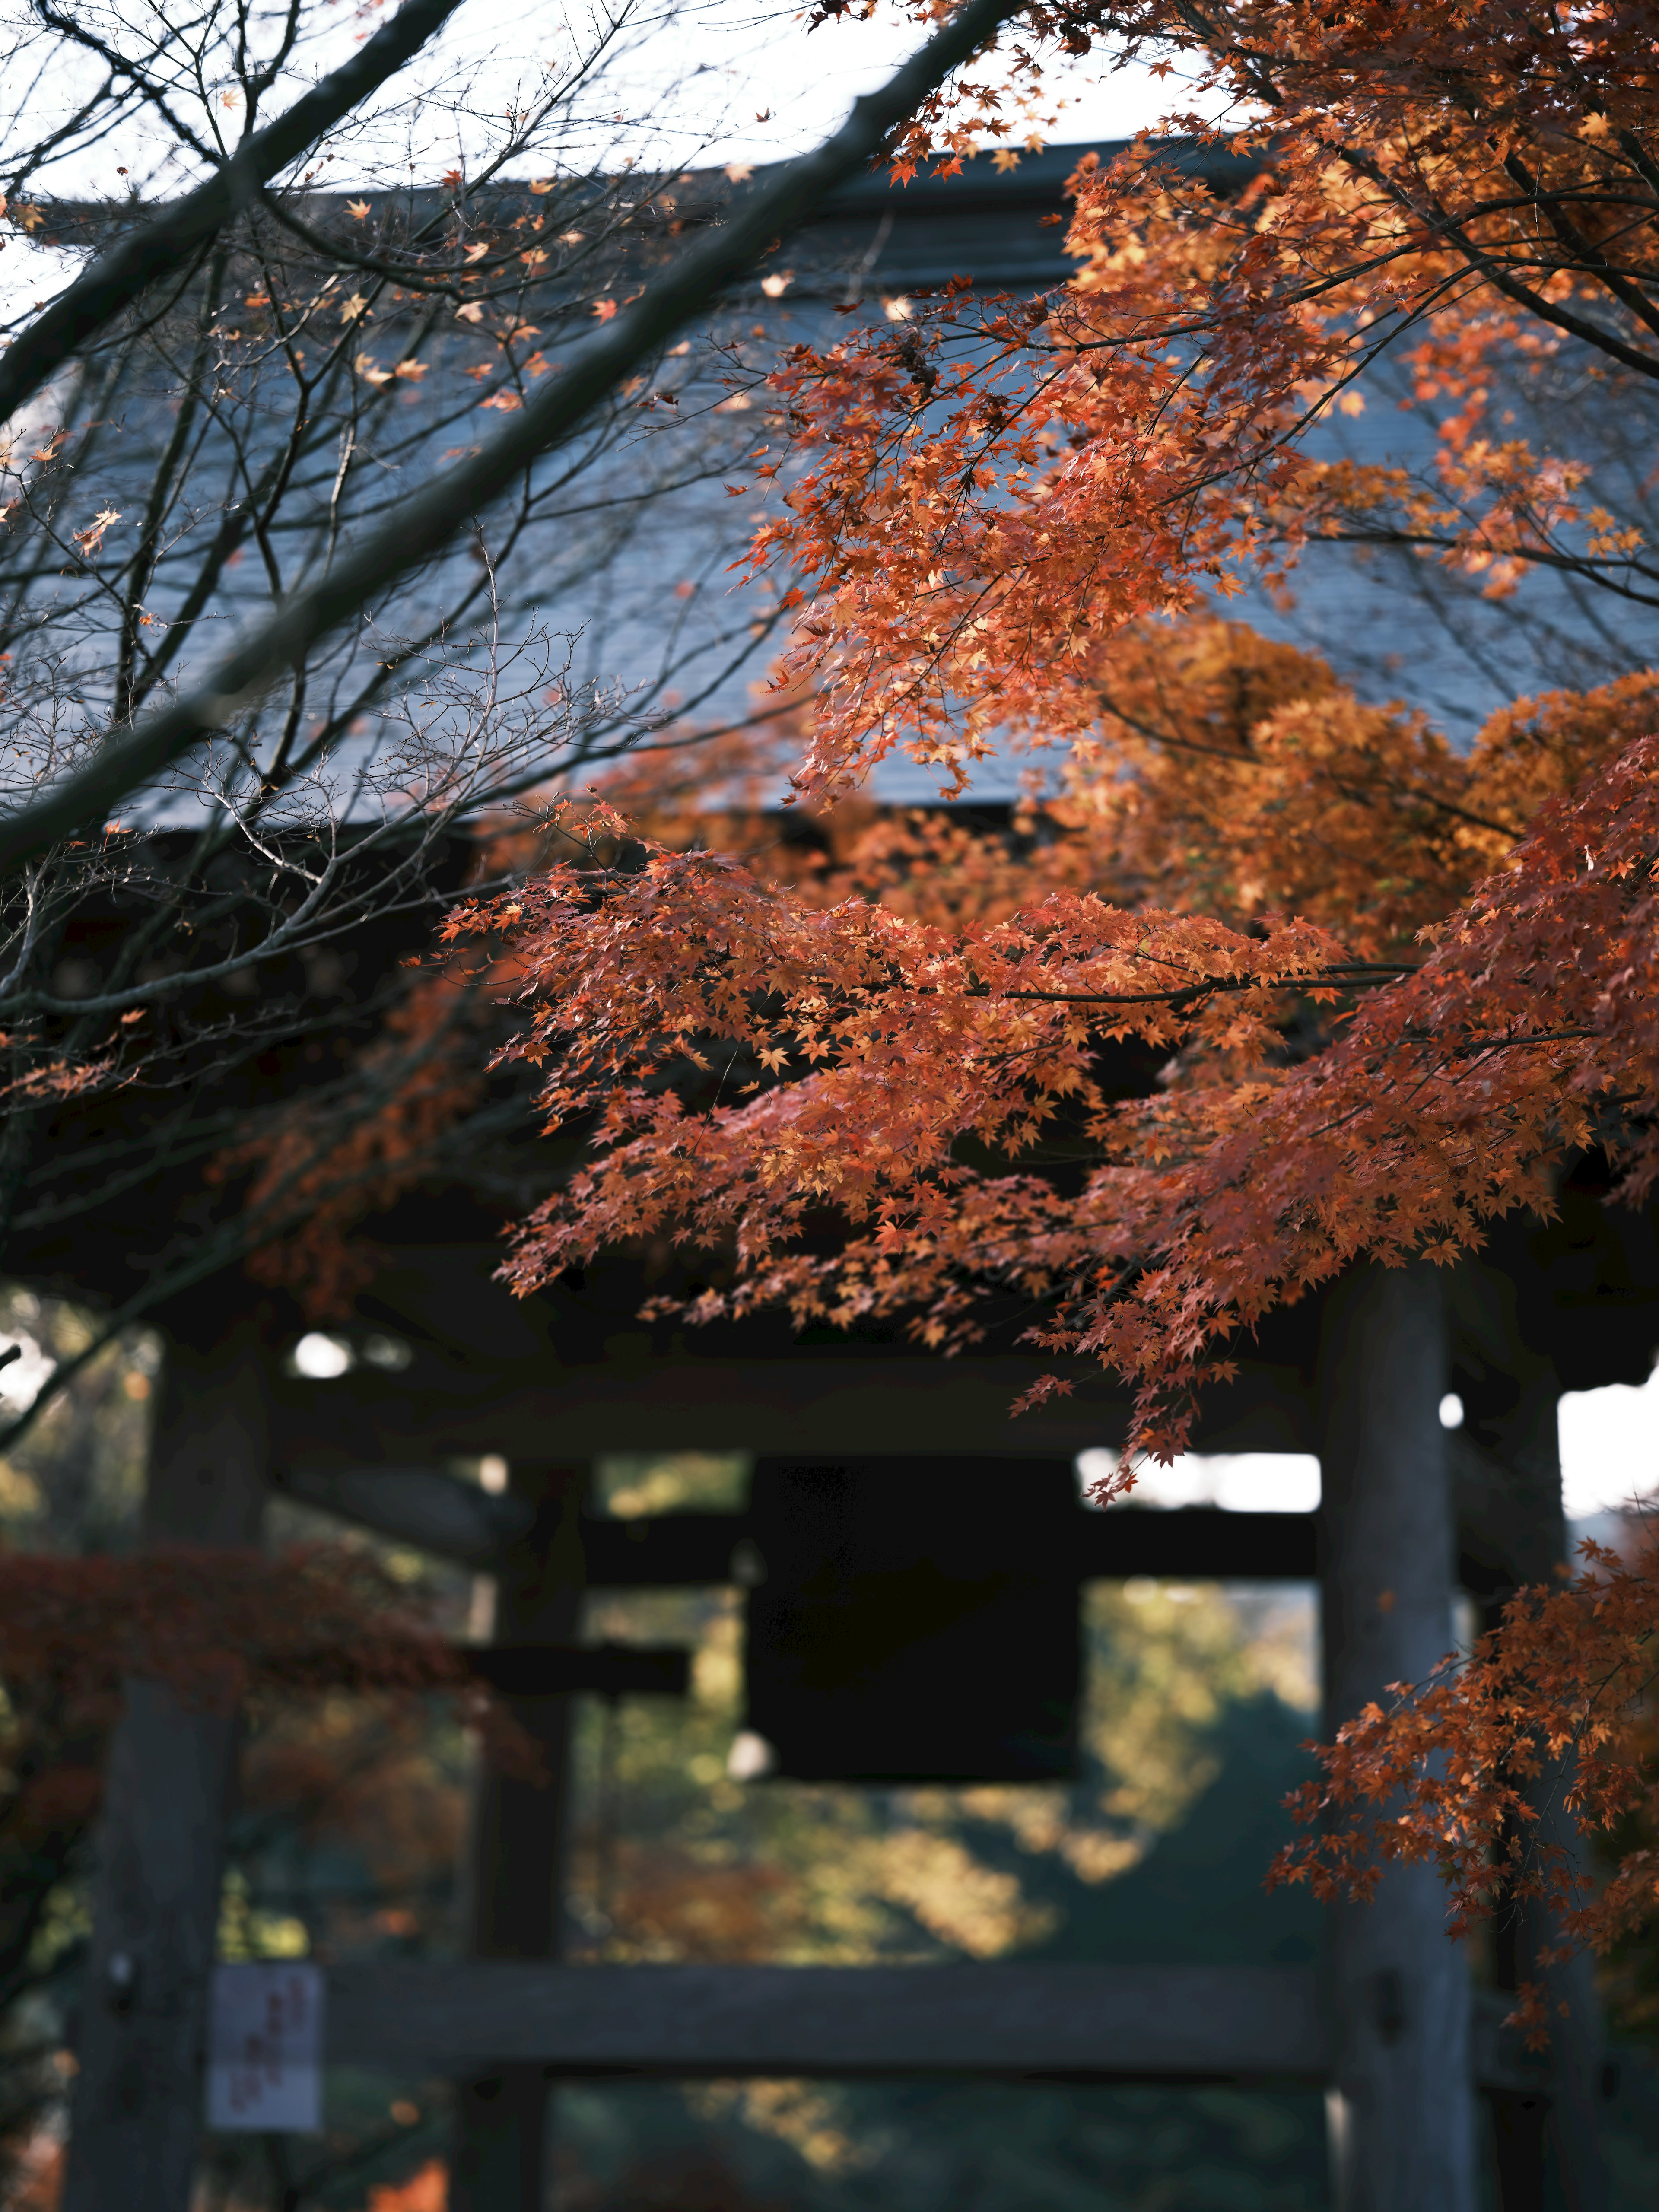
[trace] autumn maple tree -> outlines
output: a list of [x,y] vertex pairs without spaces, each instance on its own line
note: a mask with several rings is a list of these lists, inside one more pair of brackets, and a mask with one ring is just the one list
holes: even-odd
[[[1640,410],[1659,366],[1659,116],[1646,9],[1156,5],[1066,10],[1057,37],[1178,58],[1226,122],[1175,120],[1235,160],[1224,190],[1151,138],[1072,179],[1072,283],[1032,301],[980,301],[965,283],[779,366],[793,446],[760,470],[778,499],[751,555],[788,592],[798,629],[780,680],[810,698],[793,781],[801,805],[849,800],[872,765],[904,752],[960,793],[991,751],[1047,748],[1024,842],[935,823],[843,833],[831,863],[802,872],[661,839],[600,809],[585,854],[451,917],[451,939],[493,938],[525,1006],[515,1054],[542,1069],[549,1125],[586,1136],[591,1157],[523,1225],[510,1269],[526,1290],[609,1244],[668,1240],[732,1255],[730,1279],[692,1301],[702,1315],[782,1301],[803,1319],[900,1316],[929,1345],[971,1340],[991,1298],[1013,1290],[1041,1307],[1032,1339],[1057,1360],[1104,1361],[1137,1392],[1125,1460],[1180,1449],[1200,1392],[1254,1321],[1360,1259],[1455,1261],[1504,1212],[1549,1212],[1555,1164],[1589,1146],[1613,1161],[1615,1201],[1644,1203],[1658,1173],[1659,1036],[1653,1022],[1659,769],[1651,675],[1512,706],[1460,752],[1410,713],[1365,706],[1326,671],[1224,622],[1216,606],[1250,575],[1277,582],[1328,540],[1407,546],[1496,594],[1544,566],[1645,609],[1659,575],[1638,527],[1600,501],[1587,462],[1514,436],[1496,398],[1571,362],[1595,410]],[[1519,1879],[1550,1891],[1573,1938],[1604,1942],[1652,1897],[1645,1859],[1588,1903],[1565,1853],[1540,1845],[1517,1873],[1533,1781],[1565,1757],[1568,1806],[1592,1827],[1623,1820],[1653,1784],[1629,1734],[1659,1615],[1654,1577],[1601,1557],[1563,1591],[1524,1594],[1470,1667],[1348,1729],[1327,1758],[1329,1801],[1348,1808],[1416,1793],[1380,1848],[1439,1860],[1468,1914]],[[1334,459],[1309,433],[1385,359],[1401,365],[1438,434],[1427,473]],[[1368,1878],[1337,1842],[1309,1844],[1296,1870],[1325,1885]],[[902,144],[900,173],[963,154],[946,133]],[[1113,1080],[1126,1048],[1158,1079]]]

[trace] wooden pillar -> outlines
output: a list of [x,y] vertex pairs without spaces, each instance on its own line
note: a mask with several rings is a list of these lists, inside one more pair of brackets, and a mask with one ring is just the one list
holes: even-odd
[[[1359,1268],[1339,1282],[1326,1304],[1321,1354],[1322,1596],[1328,1733],[1395,1681],[1421,1680],[1454,1644],[1455,1539],[1446,1443],[1438,1409],[1447,1387],[1446,1323],[1437,1274],[1421,1263],[1403,1269]],[[1340,2212],[1474,2212],[1479,2196],[1468,1960],[1446,1934],[1446,1893],[1432,1866],[1391,1869],[1370,1903],[1333,1907],[1327,1926],[1326,1986],[1334,2053],[1333,2153]]]
[[[1552,1937],[1551,1917],[1535,1900],[1498,1924],[1495,1962],[1499,1986],[1515,1990],[1524,1980],[1543,1984],[1551,2041],[1549,2076],[1542,2097],[1499,2096],[1495,2112],[1502,2212],[1607,2212],[1608,2181],[1600,2124],[1602,2027],[1591,1960],[1583,1954],[1562,1966],[1544,1960]],[[1511,1330],[1502,1372],[1488,1367],[1468,1400],[1467,1424],[1457,1442],[1468,1476],[1462,1486],[1473,1509],[1473,1537],[1502,1577],[1485,1607],[1485,1626],[1496,1626],[1507,1598],[1520,1586],[1552,1583],[1567,1553],[1558,1431],[1559,1380],[1548,1356],[1529,1353]],[[1546,1776],[1539,1787],[1540,1838],[1577,1855],[1580,1840],[1553,1777]]]
[[[469,1869],[471,1950],[478,1959],[549,1959],[560,1956],[569,1787],[573,1699],[558,1696],[511,1699],[513,1716],[539,1747],[546,1774],[542,1785],[487,1768],[478,1778]],[[534,1522],[512,1546],[497,1577],[494,1639],[498,1644],[574,1641],[584,1577],[579,1518],[588,1480],[586,1463],[513,1463],[509,1489],[533,1508]],[[517,2064],[459,2085],[449,2212],[546,2212],[549,2178],[546,2171],[548,2079],[544,2068]]]
[[[234,1776],[235,1717],[185,1708],[159,1682],[127,1683],[123,1711],[112,1738],[98,1829],[93,1937],[82,2002],[63,2212],[188,2212],[201,2123],[203,2057],[210,1975],[216,1953],[226,1808]],[[224,1334],[201,1309],[193,1327],[170,1336],[149,1465],[143,1539],[147,1547],[257,1547],[265,1488],[267,1401],[264,1352],[251,1320]]]

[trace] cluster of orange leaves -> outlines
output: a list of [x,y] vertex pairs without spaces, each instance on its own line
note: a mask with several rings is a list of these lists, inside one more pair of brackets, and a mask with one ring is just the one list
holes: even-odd
[[[1628,1850],[1598,1888],[1570,1844],[1573,1826],[1611,1832],[1638,1814],[1651,1818],[1658,1795],[1651,1759],[1650,1691],[1659,1618],[1651,1544],[1633,1561],[1587,1543],[1581,1571],[1555,1589],[1527,1589],[1509,1602],[1501,1629],[1485,1634],[1467,1662],[1445,1663],[1428,1682],[1351,1718],[1322,1753],[1322,1777],[1297,1790],[1291,1804],[1306,1832],[1279,1855],[1274,1879],[1309,1885],[1320,1898],[1370,1895],[1390,1863],[1433,1863],[1449,1889],[1454,1933],[1529,1899],[1544,1904],[1555,1927],[1546,1964],[1586,1943],[1603,1952],[1651,1919],[1659,1894],[1659,1852],[1650,1844]],[[1535,2047],[1547,2040],[1542,1992],[1526,1986],[1516,2011]]]
[[441,2160],[432,2160],[425,2163],[404,2182],[372,2185],[368,2192],[368,2212],[445,2212],[448,2203],[447,2168]]
[[[1012,831],[847,804],[828,818],[824,851],[767,848],[776,818],[732,812],[718,827],[748,857],[684,848],[691,829],[678,791],[621,841],[625,823],[604,815],[607,842],[553,866],[504,900],[459,907],[450,937],[486,936],[511,948],[524,1022],[511,1054],[544,1069],[548,1125],[578,1133],[590,1154],[521,1228],[509,1267],[525,1289],[609,1246],[728,1249],[737,1255],[727,1287],[699,1294],[702,1316],[783,1301],[802,1320],[901,1316],[921,1341],[948,1349],[973,1340],[989,1296],[1010,1290],[1044,1304],[1034,1335],[1060,1359],[1099,1359],[1130,1379],[1138,1416],[1115,1488],[1129,1479],[1131,1454],[1179,1449],[1205,1382],[1229,1374],[1230,1340],[1271,1305],[1294,1297],[1364,1255],[1443,1260],[1474,1247],[1488,1221],[1513,1207],[1549,1210],[1549,1171],[1564,1152],[1599,1143],[1616,1156],[1619,1197],[1640,1202],[1659,1174],[1659,738],[1651,737],[1658,678],[1632,677],[1589,694],[1523,702],[1496,715],[1466,755],[1414,717],[1358,702],[1328,668],[1239,626],[1214,619],[1127,625],[1102,658],[1103,706],[1059,786],[1031,799]],[[1629,1748],[1638,1683],[1607,1670],[1607,1642],[1659,1627],[1659,1589],[1645,1573],[1600,1565],[1593,1578],[1519,1604],[1477,1665],[1358,1723],[1326,1754],[1330,1836],[1304,1846],[1299,1876],[1363,1885],[1371,1825],[1356,1809],[1410,1784],[1407,1820],[1387,1848],[1434,1857],[1455,1884],[1462,1918],[1488,1907],[1512,1863],[1492,1856],[1528,1776],[1533,1726],[1547,1751],[1583,1743],[1583,1775],[1570,1779],[1572,1809],[1607,1826],[1641,1797],[1643,1759]],[[1525,1879],[1551,1889],[1570,1937],[1613,1942],[1654,1894],[1645,1860],[1632,1860],[1602,1899],[1568,1894],[1576,1875],[1541,1849]],[[1534,1703],[1522,1709],[1503,1688],[1504,1668],[1525,1675]],[[648,776],[625,795],[651,814]],[[1115,1080],[1115,1048],[1141,1056]]]
[[[462,904],[447,932],[511,935],[527,1018],[509,1053],[548,1068],[548,1124],[583,1127],[597,1152],[522,1225],[511,1269],[526,1289],[610,1245],[669,1237],[691,1248],[735,1247],[737,1279],[699,1302],[704,1313],[783,1301],[803,1320],[906,1312],[921,1340],[946,1347],[972,1340],[988,1288],[1052,1302],[1038,1340],[1055,1354],[1104,1360],[1139,1388],[1133,1450],[1179,1449],[1196,1387],[1227,1370],[1225,1340],[1274,1303],[1328,1279],[1358,1255],[1453,1256],[1508,1208],[1547,1205],[1547,1169],[1565,1146],[1622,1145],[1621,1195],[1638,1200],[1654,1178],[1653,854],[1659,847],[1656,765],[1648,678],[1508,710],[1462,759],[1415,723],[1356,703],[1318,665],[1214,623],[1178,649],[1146,635],[1120,645],[1121,707],[1170,736],[1121,740],[1106,769],[1080,761],[1030,849],[941,823],[867,823],[837,863],[779,884],[735,857],[646,843],[639,867],[561,862],[503,901]],[[1237,743],[1206,714],[1243,673],[1282,702]],[[1102,1052],[1127,1043],[1164,1064],[1162,1082],[1116,1096]],[[834,1249],[804,1249],[803,1232],[833,1212],[847,1227]],[[1063,1176],[1027,1171],[1022,1155],[1055,1151]],[[1506,856],[1511,815],[1534,826]]]
[[486,1698],[453,1648],[422,1619],[408,1592],[361,1547],[312,1546],[272,1559],[251,1552],[175,1549],[125,1558],[0,1553],[0,1675],[7,1705],[0,1754],[8,1844],[15,1849],[91,1818],[98,1796],[96,1747],[118,1713],[123,1680],[137,1676],[165,1682],[184,1703],[225,1712],[243,1702],[335,1688],[410,1696],[444,1692],[459,1698],[471,1719],[494,1726]]
[[[1583,499],[1583,464],[1492,431],[1492,385],[1577,343],[1591,380],[1659,375],[1645,284],[1659,221],[1650,7],[1615,5],[1544,15],[1499,0],[1456,9],[1360,0],[1316,11],[1247,0],[1223,8],[1148,1],[1060,11],[1081,32],[1186,49],[1203,80],[1262,121],[1222,148],[1217,131],[1186,118],[1199,142],[1232,156],[1238,189],[1224,200],[1143,141],[1105,167],[1089,155],[1073,179],[1072,283],[1034,301],[982,306],[962,283],[897,329],[859,330],[825,351],[799,346],[776,378],[806,464],[755,540],[756,565],[788,574],[804,608],[790,673],[820,688],[823,704],[798,782],[811,795],[848,789],[869,763],[902,746],[958,788],[987,750],[1021,731],[1052,743],[1095,730],[1102,655],[1122,622],[1233,588],[1244,570],[1277,574],[1310,538],[1382,528],[1506,589],[1528,559],[1563,560],[1620,587],[1641,540]],[[1303,434],[1322,410],[1364,404],[1357,382],[1370,359],[1392,347],[1441,423],[1437,481],[1310,457]]]
[[259,1692],[328,1687],[459,1688],[470,1679],[451,1645],[422,1621],[408,1590],[362,1547],[310,1546],[272,1558],[251,1551],[171,1547],[127,1558],[0,1553],[0,1674],[13,1705],[34,1683],[52,1683],[67,1699],[94,1708],[133,1675],[166,1682],[184,1702],[221,1711]]

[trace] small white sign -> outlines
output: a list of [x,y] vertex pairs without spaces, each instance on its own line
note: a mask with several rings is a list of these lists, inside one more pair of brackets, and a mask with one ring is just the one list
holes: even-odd
[[207,2125],[217,2130],[319,2132],[322,2124],[322,2077],[325,1989],[322,1970],[310,1964],[261,1964],[216,1966],[211,1989],[207,2072]]

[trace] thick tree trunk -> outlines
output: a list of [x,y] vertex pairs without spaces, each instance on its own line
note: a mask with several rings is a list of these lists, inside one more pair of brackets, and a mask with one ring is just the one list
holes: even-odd
[[[1447,1386],[1446,1333],[1440,1286],[1433,1271],[1420,1264],[1404,1270],[1363,1269],[1341,1280],[1328,1302],[1322,1351],[1323,1614],[1328,1732],[1399,1680],[1421,1680],[1453,1645],[1455,1539],[1441,1401]],[[1334,2044],[1333,2148],[1340,2212],[1476,2212],[1477,2136],[1468,1960],[1446,1936],[1446,1893],[1431,1867],[1391,1869],[1370,1903],[1334,1907],[1328,1925],[1327,1988]]]
[[[542,1784],[485,1769],[477,1788],[470,1862],[471,1948],[483,1959],[554,1959],[561,1954],[573,1701],[562,1696],[512,1700],[513,1716],[538,1747],[546,1773]],[[545,2212],[548,2197],[547,2137],[549,2080],[543,2067],[516,2066],[459,2085],[449,2212]],[[536,1520],[514,1547],[497,1578],[494,1638],[497,1644],[575,1640],[584,1577],[579,1517],[588,1478],[586,1463],[514,1463],[511,1492],[533,1507]]]
[[[234,1762],[234,1717],[185,1709],[162,1684],[132,1681],[111,1745],[98,1835],[93,1938],[82,2008],[63,2212],[188,2212],[201,2123],[203,2050],[218,1918],[225,1815]],[[171,1340],[150,1459],[143,1540],[150,1547],[257,1547],[265,1492],[266,1404],[264,1357],[251,1322],[220,1341]]]
[[[1583,1954],[1562,1965],[1543,1959],[1553,1941],[1552,1917],[1535,1901],[1528,1901],[1498,1929],[1497,1964],[1500,1985],[1542,1984],[1551,2040],[1549,2086],[1542,2100],[1514,2096],[1500,2100],[1497,2114],[1503,2212],[1605,2212],[1609,2188],[1600,2125],[1602,2027],[1592,1961]],[[1506,1598],[1522,1586],[1553,1582],[1567,1551],[1558,1431],[1559,1381],[1548,1358],[1528,1353],[1516,1338],[1510,1347],[1507,1372],[1491,1376],[1464,1433],[1465,1449],[1478,1455],[1480,1546],[1500,1566],[1504,1582],[1486,1607],[1486,1626],[1497,1626]],[[1539,1785],[1540,1838],[1578,1853],[1577,1827],[1560,1802],[1559,1778],[1549,1774]]]

